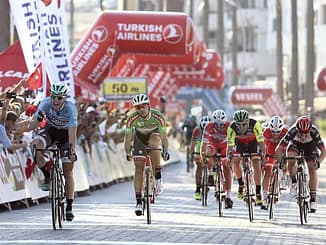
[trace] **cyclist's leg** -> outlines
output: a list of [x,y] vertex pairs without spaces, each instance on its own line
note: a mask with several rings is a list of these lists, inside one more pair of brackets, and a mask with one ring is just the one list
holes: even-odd
[[206,155],[208,156],[207,160],[208,170],[208,185],[210,186],[214,186],[213,165],[214,167],[215,161],[215,159],[211,157],[214,156],[216,154],[216,150],[214,145],[208,144],[206,148],[205,156]]
[[203,164],[200,156],[196,156],[195,159],[196,166],[197,166],[195,174],[195,180],[196,188],[195,192],[194,197],[196,200],[200,200],[201,198],[201,192],[200,194],[201,188],[201,182],[202,178]]
[[244,183],[242,175],[242,167],[240,165],[240,158],[234,157],[232,160],[231,164],[232,164],[235,176],[238,182],[238,189],[237,196],[239,199],[243,199],[244,195]]
[[266,157],[265,160],[264,169],[263,186],[263,202],[261,208],[263,209],[267,209],[267,200],[269,191],[270,182],[272,174],[272,170],[275,162],[274,158]]
[[[288,160],[287,162],[288,166],[288,170],[291,181],[290,194],[294,196],[297,194],[297,183],[296,172],[297,170],[296,165],[296,161],[294,160]],[[286,157],[293,157],[297,156],[299,151],[298,147],[294,144],[290,144],[287,149]]]
[[[155,181],[156,194],[160,194],[163,190],[163,183],[161,171],[161,165],[160,160],[161,162],[161,156],[160,151],[151,151],[150,156],[151,154],[151,158]],[[153,133],[152,133],[149,139],[149,146],[154,148],[158,148],[159,147],[160,139],[160,134],[155,132]]]
[[148,142],[147,141],[147,138],[135,135],[134,139],[133,150],[134,148],[133,154],[133,158],[135,166],[134,181],[134,187],[136,202],[136,207],[135,212],[137,216],[141,215],[142,213],[142,197],[143,179],[145,160],[146,159],[145,154],[145,147],[144,143]]
[[[50,160],[48,154],[46,157],[42,152],[38,151],[36,153],[35,160],[37,165],[42,172],[44,176],[44,181],[42,185],[41,184],[41,188],[44,192],[49,190],[50,178],[50,167],[46,165]],[[35,136],[33,140],[32,141],[32,146],[36,146],[34,147],[39,149],[44,148],[48,145],[50,145],[51,141],[50,136],[44,131],[42,131],[39,135]]]

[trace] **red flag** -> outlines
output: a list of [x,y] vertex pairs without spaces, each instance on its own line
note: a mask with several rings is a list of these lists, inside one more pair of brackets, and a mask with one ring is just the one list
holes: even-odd
[[26,82],[29,89],[32,90],[38,89],[42,87],[42,67],[41,63],[39,63],[34,72],[27,78]]

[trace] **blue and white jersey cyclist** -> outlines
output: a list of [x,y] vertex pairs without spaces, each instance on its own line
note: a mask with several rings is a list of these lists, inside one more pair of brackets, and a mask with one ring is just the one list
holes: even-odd
[[[75,148],[77,125],[77,109],[73,102],[66,100],[70,89],[64,84],[51,84],[50,96],[42,100],[37,111],[34,115],[31,125],[31,130],[37,126],[37,122],[46,122],[46,125],[43,125],[44,128],[39,131],[38,135],[35,136],[32,143],[37,148],[43,148],[50,146],[54,143],[59,147],[63,166],[63,170],[65,181],[65,191],[67,203],[66,208],[66,221],[72,221],[74,217],[72,210],[72,206],[74,194],[73,164],[77,159],[75,152]],[[47,163],[49,160],[45,153],[37,152],[36,158],[36,162],[38,166],[42,171],[44,175],[44,182],[41,187],[44,191],[49,191],[50,174],[49,169],[50,169]]]

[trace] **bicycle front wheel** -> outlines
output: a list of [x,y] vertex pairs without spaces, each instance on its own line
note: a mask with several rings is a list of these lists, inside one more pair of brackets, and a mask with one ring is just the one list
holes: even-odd
[[51,191],[50,189],[51,201],[52,219],[52,225],[54,230],[56,230],[57,221],[58,215],[59,210],[57,201],[58,199],[58,177],[57,172],[55,167],[53,166],[51,170]]
[[306,198],[307,193],[306,192],[305,187],[306,189],[305,185],[307,185],[307,184],[304,179],[304,177],[302,173],[300,173],[298,177],[298,202],[300,218],[300,223],[303,224],[308,222],[308,202]]
[[147,224],[151,224],[151,205],[150,188],[150,177],[149,172],[146,172],[146,176],[145,193],[146,211],[147,220]]
[[207,202],[208,186],[208,169],[206,165],[203,169],[202,180],[202,188],[201,192],[202,206],[207,206]]
[[248,208],[249,219],[251,223],[252,222],[254,218],[253,202],[253,198],[254,194],[252,190],[253,190],[251,185],[252,185],[250,173],[248,171],[246,174],[246,187],[247,189],[246,196]]
[[223,215],[223,208],[222,191],[223,188],[222,183],[222,175],[221,170],[217,172],[216,190],[216,197],[218,208],[219,217],[222,217]]
[[278,181],[278,170],[274,170],[273,173],[270,186],[270,191],[268,199],[269,213],[269,219],[272,219],[274,215],[275,203],[275,198],[277,194],[278,196],[277,188],[276,188]]

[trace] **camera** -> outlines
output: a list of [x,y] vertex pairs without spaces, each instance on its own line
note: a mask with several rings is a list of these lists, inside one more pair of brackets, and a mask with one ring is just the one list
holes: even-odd
[[12,92],[7,92],[6,95],[7,98],[12,99],[12,98],[16,98],[16,93]]
[[164,96],[163,95],[160,99],[161,103],[166,103],[166,97]]

